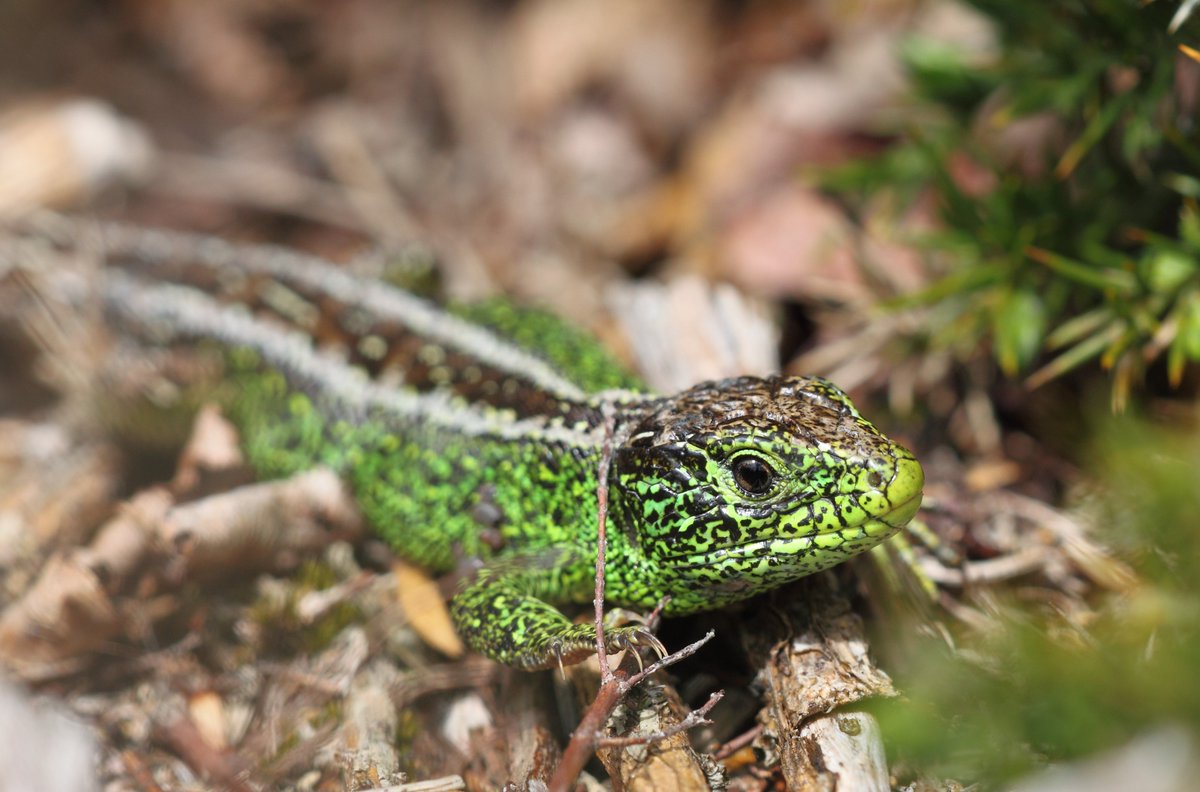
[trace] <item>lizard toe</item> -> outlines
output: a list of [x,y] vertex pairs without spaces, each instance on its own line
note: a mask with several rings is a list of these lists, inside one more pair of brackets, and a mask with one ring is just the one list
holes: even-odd
[[662,642],[646,628],[638,626],[619,628],[607,634],[607,643],[610,651],[623,651],[629,649],[634,650],[638,655],[640,664],[640,649],[649,648],[661,659],[666,656],[667,652]]

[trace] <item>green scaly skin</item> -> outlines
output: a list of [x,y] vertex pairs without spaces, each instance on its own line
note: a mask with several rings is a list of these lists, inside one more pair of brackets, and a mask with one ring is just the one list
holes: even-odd
[[[227,407],[241,430],[249,459],[264,476],[283,476],[323,463],[345,475],[371,524],[402,556],[439,573],[475,557],[486,563],[451,603],[454,622],[471,647],[503,663],[533,670],[577,661],[594,651],[594,626],[569,622],[558,607],[591,601],[597,542],[597,485],[606,410],[615,415],[605,591],[610,604],[647,610],[668,596],[667,616],[721,607],[841,562],[895,534],[919,508],[924,475],[915,458],[864,420],[842,391],[823,379],[798,377],[742,378],[705,383],[668,398],[627,389],[636,385],[596,344],[544,317],[522,324],[524,314],[495,306],[466,311],[477,325],[377,282],[359,280],[315,259],[271,248],[238,248],[207,243],[202,256],[175,260],[170,253],[197,250],[195,239],[112,227],[106,234],[111,256],[122,267],[110,274],[104,291],[108,315],[125,336],[160,346],[212,346],[237,388]],[[655,644],[643,627],[628,624],[605,632],[610,650]]]

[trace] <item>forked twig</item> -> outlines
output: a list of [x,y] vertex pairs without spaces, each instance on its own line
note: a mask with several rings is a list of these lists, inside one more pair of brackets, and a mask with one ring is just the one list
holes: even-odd
[[[707,714],[724,695],[723,691],[714,692],[704,705],[688,714],[683,720],[661,731],[650,734],[616,738],[605,737],[602,730],[618,704],[626,694],[649,676],[692,655],[715,636],[715,632],[710,630],[704,637],[631,675],[621,669],[613,670],[608,663],[603,630],[607,515],[608,511],[608,472],[612,459],[615,422],[615,411],[607,405],[604,411],[604,436],[597,485],[598,504],[597,553],[595,569],[594,610],[597,655],[600,667],[601,685],[594,700],[576,728],[548,785],[549,792],[567,792],[575,783],[588,759],[599,747],[623,747],[661,741],[696,726],[708,724]],[[665,598],[654,610],[651,618],[656,618],[666,602]]]
[[692,711],[682,720],[662,730],[653,733],[624,737],[609,737],[597,734],[597,747],[604,748],[614,748],[648,744],[664,740],[697,726],[704,725],[711,723],[707,718],[708,712],[724,697],[724,691],[720,690],[712,693],[704,705]]
[[608,684],[613,678],[613,673],[607,660],[603,623],[604,616],[605,570],[607,539],[606,533],[608,506],[608,473],[612,456],[615,421],[615,411],[610,403],[603,406],[604,434],[597,484],[598,505],[597,510],[597,553],[595,565],[594,597],[593,601],[597,656],[599,664],[602,684]]

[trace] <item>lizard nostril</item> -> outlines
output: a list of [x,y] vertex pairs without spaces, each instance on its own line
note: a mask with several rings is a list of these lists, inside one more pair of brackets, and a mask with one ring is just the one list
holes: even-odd
[[878,489],[882,488],[884,484],[884,477],[882,473],[876,470],[871,470],[867,476],[867,483],[872,487]]

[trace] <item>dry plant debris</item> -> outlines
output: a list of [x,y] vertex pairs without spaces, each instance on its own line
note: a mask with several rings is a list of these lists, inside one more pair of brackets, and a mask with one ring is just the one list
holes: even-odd
[[[346,260],[380,243],[389,251],[417,243],[437,252],[440,289],[453,299],[505,292],[572,317],[627,354],[659,388],[776,366],[781,345],[791,370],[827,374],[854,391],[880,390],[901,415],[922,407],[946,432],[910,428],[930,462],[928,524],[950,556],[915,548],[918,564],[940,587],[940,608],[919,630],[949,637],[988,631],[998,607],[991,587],[1016,582],[1023,597],[1082,630],[1098,594],[1135,585],[1129,570],[1091,543],[1084,521],[1046,504],[1061,500],[1048,484],[1074,483],[1045,449],[1003,426],[975,370],[950,387],[956,360],[929,355],[917,366],[896,366],[889,345],[920,313],[878,314],[874,302],[924,282],[919,260],[894,229],[851,225],[802,174],[884,145],[875,124],[900,92],[893,46],[911,28],[987,46],[988,33],[938,4],[747,3],[525,0],[504,8],[483,2],[169,2],[62,13],[32,2],[0,7],[0,160],[0,211],[65,204],[104,217],[278,243]],[[740,612],[662,626],[668,648],[693,645],[709,628],[718,636],[694,655],[630,689],[637,663],[627,656],[612,673],[585,664],[545,675],[521,675],[463,654],[438,607],[454,581],[427,581],[366,535],[340,483],[320,470],[286,482],[250,482],[230,429],[206,411],[182,454],[152,455],[112,443],[80,419],[76,373],[96,350],[55,340],[17,285],[7,235],[0,256],[0,665],[92,725],[101,746],[96,773],[106,789],[532,789],[597,752],[614,788],[706,788],[723,774],[733,790],[887,786],[877,733],[858,703],[894,692],[872,660],[863,625],[898,624],[907,588],[867,565],[813,579]],[[63,147],[77,132],[95,143],[129,140],[135,145],[99,147],[99,170],[82,169]],[[777,339],[774,320],[802,306],[807,345]],[[928,229],[929,215],[917,209],[907,231]],[[864,250],[875,271],[851,266]],[[570,731],[586,733],[571,758]],[[604,788],[585,768],[580,785]],[[83,101],[61,100],[60,82]]]

